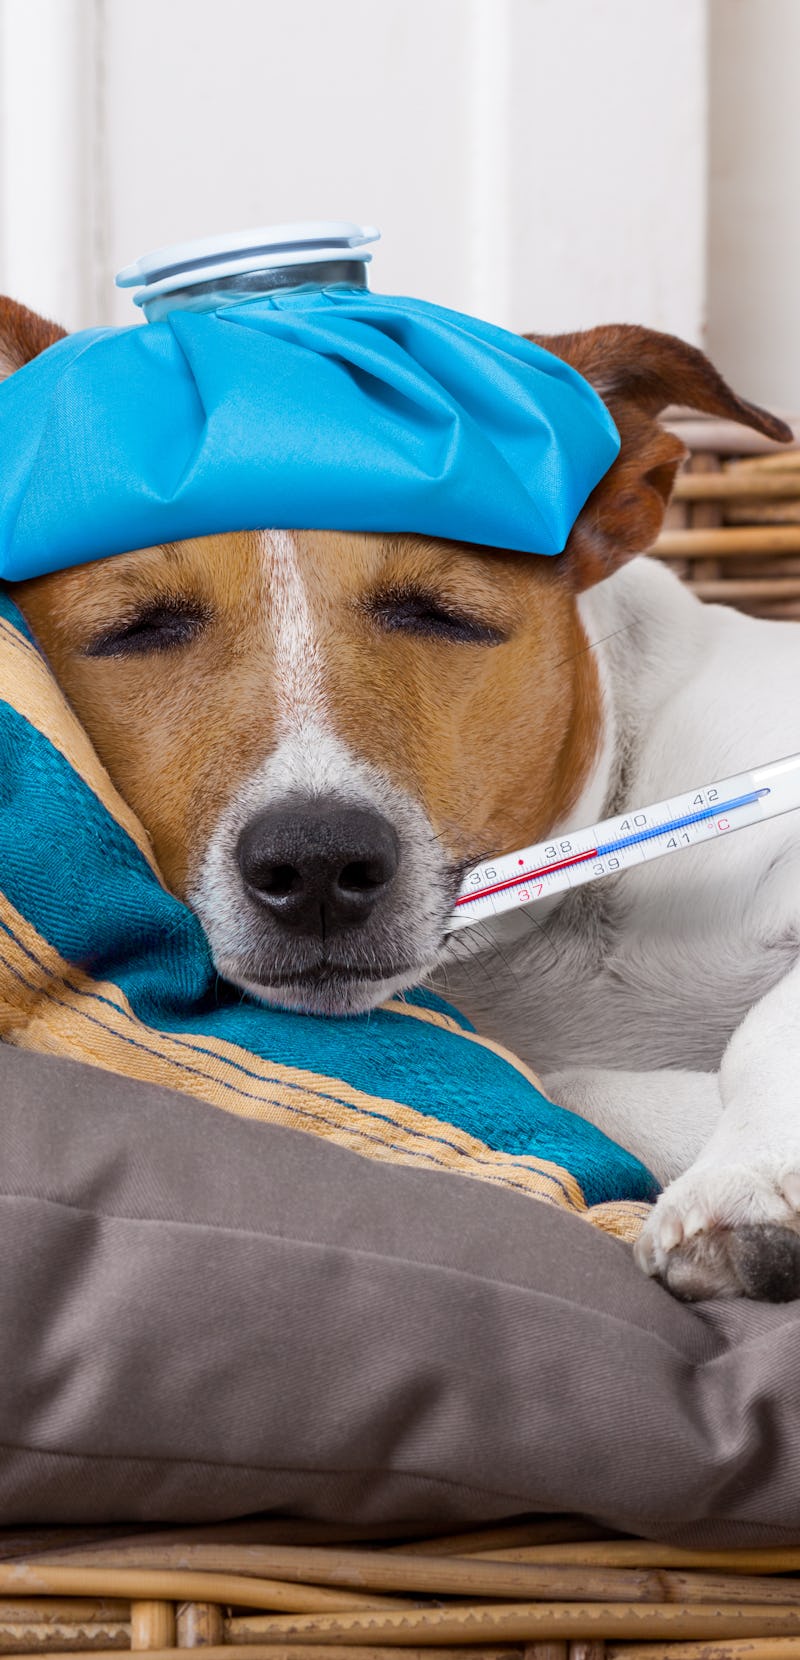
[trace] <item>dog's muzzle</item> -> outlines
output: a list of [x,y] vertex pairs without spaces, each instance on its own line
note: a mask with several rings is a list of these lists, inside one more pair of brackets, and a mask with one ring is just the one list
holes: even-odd
[[239,837],[235,854],[245,888],[275,924],[290,936],[323,943],[332,949],[338,937],[360,929],[387,897],[397,872],[400,855],[398,838],[391,824],[378,812],[366,806],[351,806],[318,800],[269,807],[248,822]]
[[[263,1001],[308,1013],[332,1015],[362,1014],[403,989],[420,984],[439,956],[459,879],[421,804],[326,736],[316,744],[285,746],[234,796],[214,829],[188,896],[204,927],[219,975]],[[308,785],[289,778],[305,771],[312,776]]]

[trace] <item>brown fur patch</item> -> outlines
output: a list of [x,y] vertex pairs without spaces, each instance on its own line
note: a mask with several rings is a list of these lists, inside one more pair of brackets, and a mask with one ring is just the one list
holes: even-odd
[[0,295],[0,380],[22,366],[65,335],[65,330],[5,296]]

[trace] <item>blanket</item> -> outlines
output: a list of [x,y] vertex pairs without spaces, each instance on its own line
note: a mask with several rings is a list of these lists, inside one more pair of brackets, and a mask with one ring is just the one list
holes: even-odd
[[144,828],[117,793],[7,591],[0,590],[0,1041],[73,1058],[117,1074],[162,1084],[235,1114],[328,1138],[368,1158],[449,1172],[505,1186],[574,1212],[625,1238],[634,1238],[657,1189],[653,1177],[636,1159],[576,1115],[548,1101],[536,1076],[519,1060],[476,1032],[457,1011],[424,989],[393,998],[373,1014],[336,1021],[271,1008],[219,980],[199,920],[163,885]]

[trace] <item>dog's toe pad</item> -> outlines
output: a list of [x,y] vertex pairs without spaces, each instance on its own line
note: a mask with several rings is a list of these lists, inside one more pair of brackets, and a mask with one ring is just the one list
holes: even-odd
[[749,1297],[774,1302],[786,1302],[800,1296],[800,1235],[794,1229],[776,1224],[743,1225],[728,1236],[728,1251],[732,1266],[740,1281],[744,1294]]

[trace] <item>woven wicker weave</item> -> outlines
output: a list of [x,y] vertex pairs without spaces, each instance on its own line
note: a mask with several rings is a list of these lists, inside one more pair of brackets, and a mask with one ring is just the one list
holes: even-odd
[[790,420],[795,434],[795,446],[779,446],[733,423],[667,412],[665,424],[688,444],[691,452],[686,468],[679,476],[663,533],[654,550],[705,600],[726,602],[757,616],[800,619],[800,419]]
[[131,1648],[166,1656],[196,1646],[223,1660],[319,1660],[384,1660],[438,1655],[443,1660],[509,1656],[524,1660],[742,1660],[795,1660],[800,1656],[800,1549],[696,1552],[621,1538],[571,1518],[550,1518],[527,1525],[405,1545],[341,1542],[341,1533],[277,1523],[239,1523],[169,1532],[69,1529],[0,1534],[0,1654],[63,1654],[78,1651],[104,1655]]

